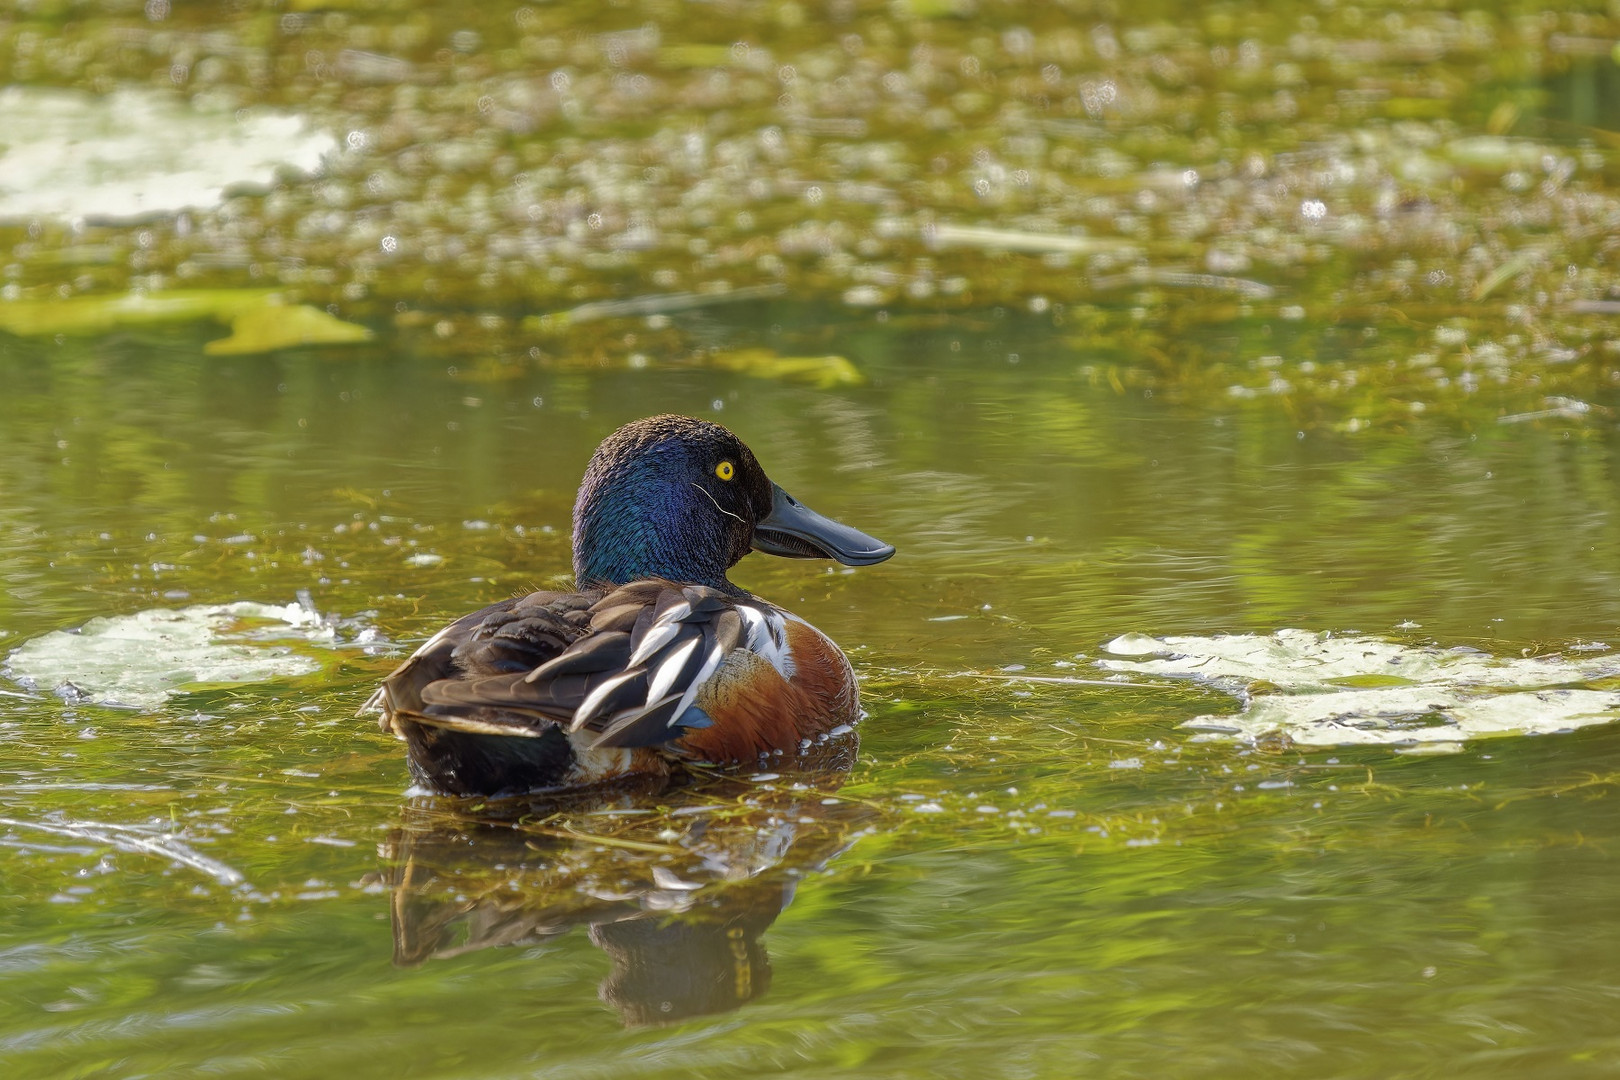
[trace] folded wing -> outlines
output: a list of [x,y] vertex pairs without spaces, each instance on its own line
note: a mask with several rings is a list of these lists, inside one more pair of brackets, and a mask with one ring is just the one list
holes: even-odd
[[735,648],[751,649],[782,670],[788,660],[782,616],[770,607],[707,588],[652,580],[635,582],[603,594],[540,593],[492,606],[445,629],[388,678],[374,703],[431,725],[481,733],[537,737],[560,726],[588,749],[655,746],[678,739],[688,729],[705,727],[712,721],[693,704],[700,690]]

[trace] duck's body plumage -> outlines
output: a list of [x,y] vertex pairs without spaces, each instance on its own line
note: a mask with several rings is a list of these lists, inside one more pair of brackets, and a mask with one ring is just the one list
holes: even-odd
[[[827,556],[854,563],[882,561],[894,549],[809,511],[769,483],[745,446],[718,424],[663,416],[620,429],[593,456],[575,513],[576,592],[538,592],[493,604],[442,629],[389,676],[368,704],[382,713],[382,726],[404,740],[417,782],[440,792],[465,796],[584,786],[638,774],[667,772],[678,761],[732,763],[795,750],[860,718],[855,674],[838,646],[807,622],[731,584],[723,572],[753,547],[799,557]],[[689,573],[682,573],[681,536],[696,537]],[[639,571],[644,564],[656,565],[658,576]]]
[[853,672],[838,647],[808,623],[754,596],[732,597],[707,587],[647,579],[610,590],[573,593],[541,592],[502,602],[463,618],[436,635],[387,678],[377,697],[390,728],[407,740],[418,780],[452,794],[484,794],[546,786],[581,786],[636,773],[665,771],[671,760],[752,761],[776,751],[786,752],[858,719],[860,706]]

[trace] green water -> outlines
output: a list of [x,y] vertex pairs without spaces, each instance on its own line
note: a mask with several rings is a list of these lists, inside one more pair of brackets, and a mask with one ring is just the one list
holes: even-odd
[[[0,222],[1,305],[154,289],[271,287],[374,329],[370,343],[208,357],[214,324],[132,325],[87,335],[0,336],[0,652],[98,616],[244,600],[305,604],[339,622],[335,645],[300,645],[319,673],[184,693],[142,712],[0,680],[0,1072],[7,1076],[846,1077],[1610,1076],[1620,1065],[1620,727],[1474,741],[1445,754],[1203,741],[1178,725],[1239,702],[1197,682],[1095,680],[1103,644],[1120,635],[1346,630],[1514,656],[1620,641],[1620,326],[1612,307],[1620,195],[1612,8],[1487,10],[1141,5],[539,5],[517,11],[358,3],[148,16],[139,5],[37,4],[0,16],[5,81],[101,90],[136,84],[302,111],[335,133],[367,129],[366,159],[207,210],[135,224]],[[402,654],[455,615],[566,574],[573,488],[594,445],[625,420],[669,410],[726,422],[796,497],[899,547],[893,561],[861,571],[749,556],[735,579],[825,629],[854,659],[868,712],[853,768],[539,806],[461,804],[408,795],[402,749],[353,712]],[[754,299],[616,314],[579,306],[714,289],[722,282]],[[847,360],[785,376],[770,356]],[[377,238],[392,229],[409,242],[383,263]]]
[[[1614,799],[1620,752],[1613,730],[1481,742],[1446,758],[1350,750],[1306,755],[1191,742],[1178,721],[1231,707],[1213,690],[1028,685],[962,677],[1014,664],[1058,676],[1117,632],[1309,628],[1387,631],[1411,619],[1437,640],[1519,648],[1615,633],[1613,438],[1549,426],[1424,424],[1402,434],[1307,435],[1262,408],[1193,409],[1088,386],[1034,328],[1016,380],[985,359],[988,340],[965,333],[962,361],[940,365],[931,335],[882,334],[854,319],[831,332],[872,382],[837,394],[715,374],[534,375],[494,389],[458,383],[434,358],[376,354],[213,363],[139,342],[68,351],[11,345],[2,361],[12,397],[4,520],[8,643],[105,613],[245,598],[285,603],[304,588],[320,611],[366,618],[405,644],[470,606],[565,571],[570,488],[596,438],[630,416],[673,407],[729,420],[792,491],[899,544],[893,563],[853,574],[751,556],[738,578],[834,633],[862,668],[870,717],[835,817],[807,797],[812,823],[761,889],[715,902],[760,911],[770,983],[741,1009],[666,1027],[625,1027],[596,991],[612,965],[580,927],[594,904],[545,867],[572,861],[608,879],[658,855],[542,835],[515,855],[510,835],[413,817],[400,749],[349,714],[394,660],[349,648],[320,677],[184,697],[150,716],[7,698],[0,816],[23,822],[157,823],[248,878],[235,888],[155,857],[14,827],[7,833],[4,1049],[15,1075],[165,1075],[195,1071],[455,1075],[683,1074],[772,1068],[812,1075],[1129,1075],[1140,1072],[1372,1075],[1459,1059],[1488,1074],[1604,1072],[1612,1062]],[[419,860],[462,877],[421,904],[503,889],[556,936],[395,967],[389,888],[401,828],[421,833]],[[604,818],[563,814],[569,828],[618,836]],[[784,873],[809,872],[775,923]],[[408,565],[409,544],[445,557],[437,566]]]

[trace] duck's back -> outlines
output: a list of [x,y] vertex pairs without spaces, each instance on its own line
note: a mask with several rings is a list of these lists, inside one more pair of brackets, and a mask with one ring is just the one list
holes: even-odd
[[456,794],[483,794],[585,785],[632,774],[666,772],[670,760],[737,761],[793,750],[860,716],[853,672],[836,646],[807,623],[756,598],[660,580],[643,580],[609,590],[570,593],[540,592],[498,603],[463,618],[436,635],[389,676],[371,703],[383,713],[383,726],[406,741],[414,777],[435,790]]

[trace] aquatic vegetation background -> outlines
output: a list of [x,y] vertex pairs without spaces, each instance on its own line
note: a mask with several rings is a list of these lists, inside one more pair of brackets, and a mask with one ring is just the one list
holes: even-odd
[[[0,695],[0,1063],[8,1075],[758,1075],[852,1076],[1611,1075],[1616,1062],[1616,728],[1564,733],[1397,747],[1204,740],[1181,724],[1240,710],[1222,688],[1098,666],[1117,637],[1358,631],[1412,650],[1465,648],[1581,673],[1575,690],[1613,696],[1605,661],[1620,626],[1617,456],[1620,14],[1612,5],[933,3],[174,4],[37,2],[0,11],[0,646],[10,658]],[[858,573],[751,558],[739,579],[828,629],[860,666],[870,715],[849,777],[728,778],[606,805],[460,807],[406,800],[399,749],[350,713],[398,654],[454,614],[566,572],[568,507],[589,448],[623,419],[673,408],[732,424],[790,491],[899,545],[894,563]],[[155,626],[194,636],[194,669],[149,671],[140,710],[111,709],[55,667],[120,635]],[[77,187],[45,140],[68,115],[101,165]],[[207,666],[210,633],[264,662],[249,675]],[[234,158],[242,126],[282,165]],[[192,203],[132,214],[129,191]]]

